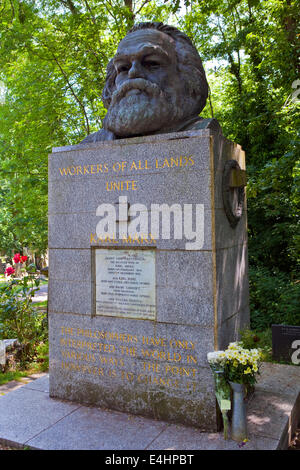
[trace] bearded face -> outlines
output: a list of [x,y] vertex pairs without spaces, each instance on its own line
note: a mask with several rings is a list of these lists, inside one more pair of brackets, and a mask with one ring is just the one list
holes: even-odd
[[120,136],[138,135],[143,134],[152,133],[159,129],[166,128],[175,121],[180,120],[184,111],[177,99],[176,93],[171,89],[162,90],[159,86],[152,83],[144,79],[131,79],[125,82],[120,89],[116,90],[113,95],[111,104],[105,119],[105,128]]
[[155,30],[148,29],[131,33],[122,40],[119,46],[118,51],[114,59],[114,65],[116,73],[115,88],[111,98],[111,102],[104,123],[104,127],[119,136],[143,135],[157,131],[166,130],[190,114],[190,103],[187,99],[183,89],[184,85],[178,74],[174,40],[165,34]]

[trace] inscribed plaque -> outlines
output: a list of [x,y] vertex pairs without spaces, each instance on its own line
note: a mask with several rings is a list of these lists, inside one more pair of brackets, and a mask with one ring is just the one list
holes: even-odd
[[100,249],[95,250],[96,290],[96,315],[153,320],[156,318],[155,266],[155,250],[144,250]]

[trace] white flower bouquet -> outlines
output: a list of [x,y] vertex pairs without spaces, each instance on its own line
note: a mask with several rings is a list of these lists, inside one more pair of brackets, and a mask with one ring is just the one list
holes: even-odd
[[259,349],[244,349],[241,342],[234,342],[229,344],[228,348],[224,351],[219,351],[209,352],[207,355],[207,359],[212,371],[213,371],[215,382],[215,393],[222,414],[224,426],[224,438],[227,439],[228,425],[227,411],[231,409],[231,403],[230,399],[231,395],[231,389],[229,382],[239,383],[248,386],[253,386],[256,381],[256,374],[259,373],[259,362],[262,356]]
[[225,375],[227,380],[233,382],[253,386],[256,382],[256,374],[259,373],[259,362],[261,361],[262,357],[261,351],[258,349],[244,349],[241,342],[234,342],[229,344],[228,348],[224,351],[225,357],[225,363],[224,367]]

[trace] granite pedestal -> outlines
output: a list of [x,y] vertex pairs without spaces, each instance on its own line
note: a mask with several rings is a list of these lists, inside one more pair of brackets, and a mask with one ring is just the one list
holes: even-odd
[[[216,431],[217,425],[213,378],[206,359],[207,352],[224,348],[238,337],[239,330],[249,324],[246,200],[239,223],[233,228],[224,211],[224,168],[227,161],[234,160],[245,170],[245,156],[240,147],[224,138],[218,125],[207,129],[56,148],[49,157],[49,316],[50,338],[50,396],[173,422],[196,426],[203,430]],[[105,237],[98,230],[112,205],[116,210],[115,233]],[[162,204],[170,208],[170,223],[159,214]],[[158,233],[155,228],[151,219],[160,221]],[[192,225],[188,227],[188,218],[192,213]],[[120,210],[120,198],[125,203]]]

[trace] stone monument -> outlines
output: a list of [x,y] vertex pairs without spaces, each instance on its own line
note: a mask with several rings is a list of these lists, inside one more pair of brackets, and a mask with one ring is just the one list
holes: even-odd
[[245,193],[245,155],[239,146],[225,139],[216,120],[199,118],[207,97],[207,84],[200,57],[189,38],[175,28],[159,23],[142,23],[135,26],[121,42],[116,55],[108,66],[103,100],[108,109],[103,128],[77,145],[53,149],[49,159],[49,317],[50,339],[50,396],[185,424],[212,431],[217,429],[217,414],[213,378],[206,358],[207,352],[226,347],[249,322],[247,258],[247,229]]

